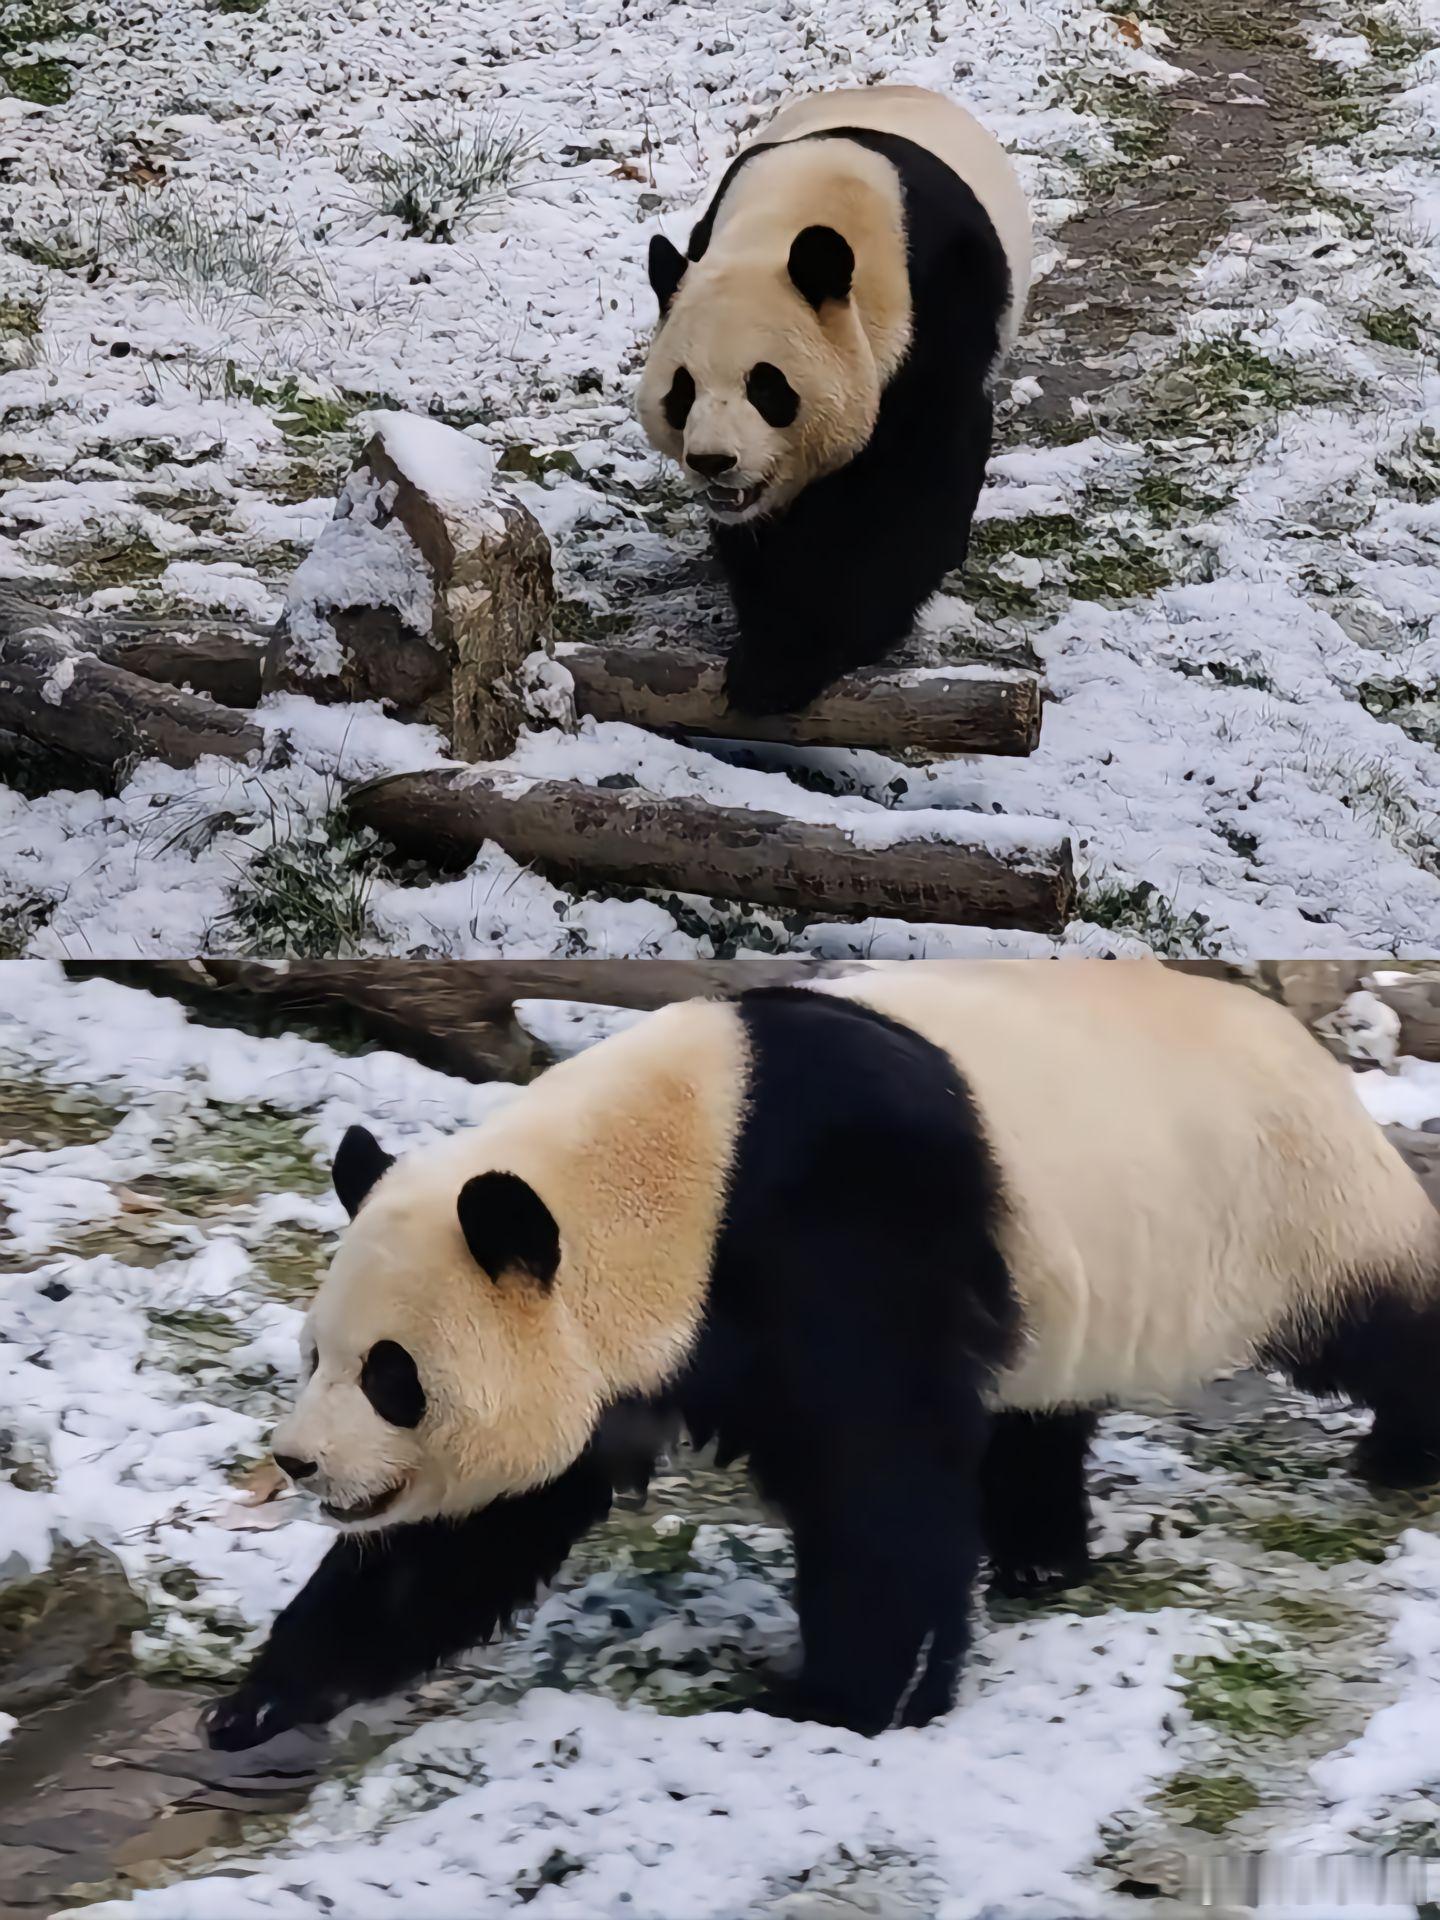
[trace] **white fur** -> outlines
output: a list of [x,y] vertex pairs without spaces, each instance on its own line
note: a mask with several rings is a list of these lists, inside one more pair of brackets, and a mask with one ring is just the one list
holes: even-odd
[[1011,1213],[1001,1238],[1030,1328],[1024,1355],[998,1385],[1001,1404],[1038,1407],[1175,1393],[1249,1359],[1256,1344],[1290,1316],[1321,1323],[1346,1294],[1374,1280],[1440,1288],[1440,1219],[1418,1182],[1359,1103],[1346,1073],[1289,1012],[1249,988],[1176,972],[1159,962],[928,962],[875,970],[826,988],[888,1012],[944,1049],[956,1062],[977,1103],[1008,1189]]
[[934,154],[968,185],[988,215],[1005,254],[1012,279],[1012,297],[1002,331],[1002,353],[1012,347],[1027,304],[1033,261],[1032,225],[1028,201],[1009,156],[992,134],[963,107],[936,92],[912,86],[881,86],[819,93],[787,104],[756,137],[761,141],[791,141],[828,127],[853,126],[894,134]]

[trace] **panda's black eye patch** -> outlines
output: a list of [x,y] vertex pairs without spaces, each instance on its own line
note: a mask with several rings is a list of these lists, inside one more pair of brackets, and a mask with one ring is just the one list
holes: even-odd
[[749,402],[772,427],[783,428],[793,424],[799,409],[799,398],[781,371],[771,363],[759,362],[751,369],[746,379],[746,394]]
[[670,427],[677,432],[682,431],[696,397],[695,381],[684,366],[677,368],[671,386],[663,403],[664,416]]
[[377,1414],[388,1423],[399,1427],[412,1428],[418,1425],[425,1412],[426,1400],[415,1362],[407,1350],[397,1342],[385,1340],[377,1343],[371,1348],[363,1363],[360,1382],[362,1390]]

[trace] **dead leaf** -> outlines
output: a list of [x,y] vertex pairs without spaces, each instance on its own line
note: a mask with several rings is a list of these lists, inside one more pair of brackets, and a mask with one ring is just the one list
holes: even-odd
[[112,1190],[120,1207],[123,1212],[159,1212],[164,1210],[164,1203],[155,1197],[142,1194],[123,1186],[116,1186]]
[[226,1507],[214,1515],[214,1525],[228,1531],[267,1531],[287,1525],[296,1516],[287,1503],[277,1503],[260,1508],[253,1504],[237,1504]]
[[1118,16],[1115,21],[1116,32],[1132,47],[1139,48],[1143,43],[1143,35],[1138,21],[1132,16]]
[[128,183],[140,186],[147,186],[163,182],[167,177],[165,168],[158,163],[142,158],[133,162],[120,177]]
[[288,1489],[290,1484],[287,1477],[272,1458],[268,1457],[238,1476],[234,1485],[247,1497],[246,1504],[252,1508],[274,1500]]
[[610,177],[636,182],[641,182],[646,178],[643,170],[627,159],[611,170]]

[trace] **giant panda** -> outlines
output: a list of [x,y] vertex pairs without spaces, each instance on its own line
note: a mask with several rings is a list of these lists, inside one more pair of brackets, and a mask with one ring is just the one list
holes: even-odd
[[648,273],[662,315],[638,388],[638,412],[650,440],[700,485],[737,613],[739,637],[728,664],[727,693],[734,708],[762,713],[802,707],[840,673],[878,660],[907,634],[918,607],[962,561],[991,443],[990,375],[1017,332],[1029,287],[1032,242],[1026,197],[1002,147],[961,107],[921,87],[885,86],[828,92],[790,103],[730,165],[682,253],[662,235],[651,240]]
[[351,1220],[304,1326],[304,1389],[274,1435],[277,1462],[341,1530],[318,1572],[278,1619],[248,1678],[209,1715],[210,1742],[234,1749],[404,1685],[445,1657],[492,1635],[554,1575],[578,1537],[607,1513],[616,1484],[642,1481],[669,1422],[739,1458],[793,1529],[803,1663],[776,1703],[786,1712],[867,1732],[926,1721],[951,1706],[979,1561],[1006,1592],[1075,1580],[1087,1566],[1086,1451],[1100,1406],[1174,1393],[1252,1359],[1375,1410],[1359,1466],[1385,1485],[1440,1480],[1440,1217],[1334,1062],[1289,1013],[1248,988],[1173,972],[1156,961],[908,963],[826,983],[674,1005],[547,1072],[483,1125],[393,1161],[362,1128],[345,1135],[333,1171]]

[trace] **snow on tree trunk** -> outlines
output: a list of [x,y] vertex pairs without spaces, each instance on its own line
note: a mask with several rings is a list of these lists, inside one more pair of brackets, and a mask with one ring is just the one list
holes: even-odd
[[513,747],[522,717],[521,664],[543,641],[554,601],[549,542],[529,511],[492,487],[493,457],[481,445],[442,423],[396,412],[375,412],[366,417],[373,434],[340,496],[333,519],[292,579],[270,684],[293,688],[327,701],[380,700],[401,718],[432,723],[446,732],[457,757],[477,761],[503,757]]

